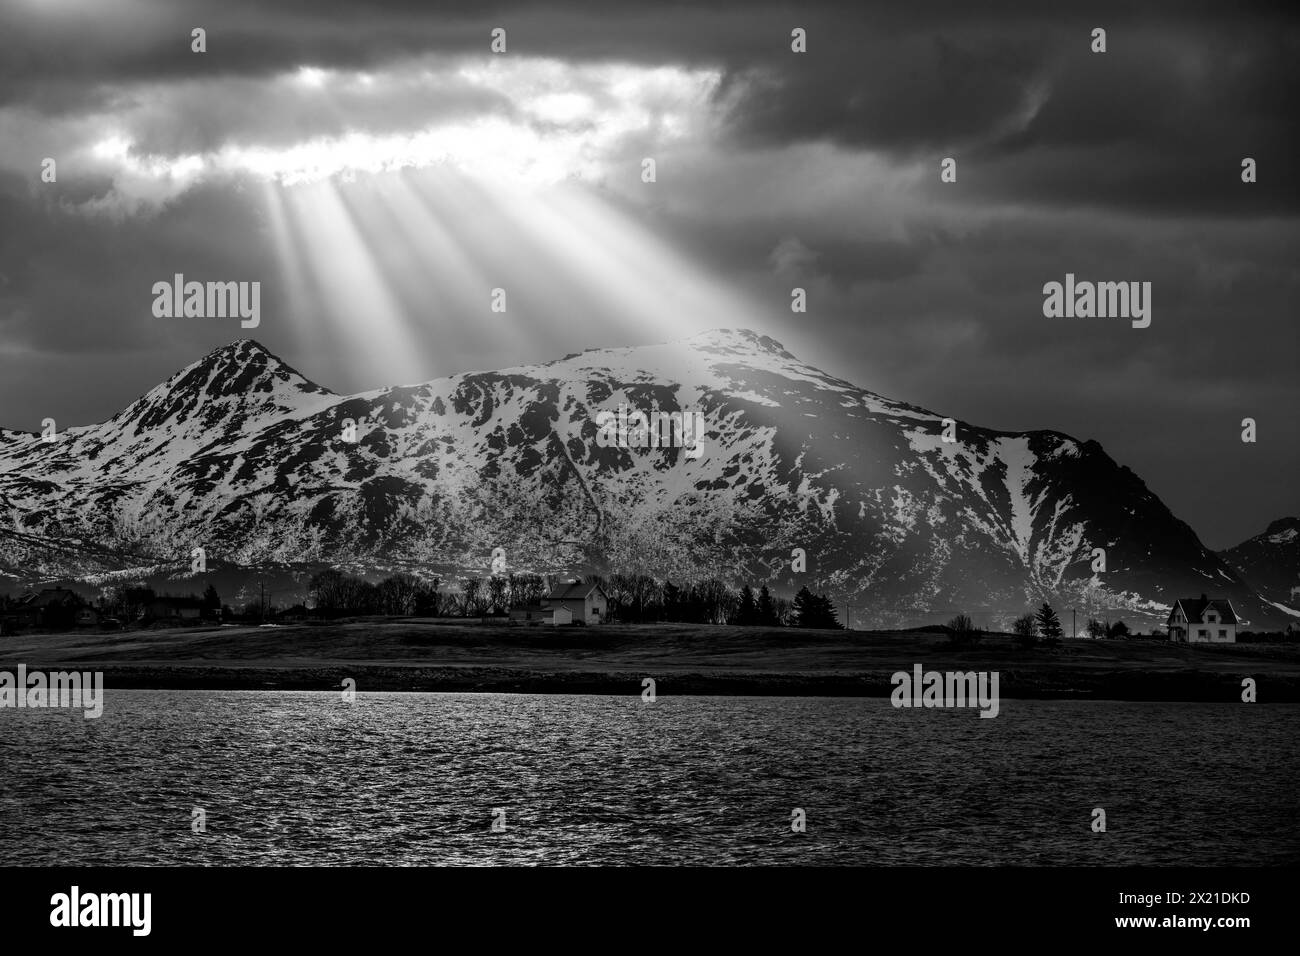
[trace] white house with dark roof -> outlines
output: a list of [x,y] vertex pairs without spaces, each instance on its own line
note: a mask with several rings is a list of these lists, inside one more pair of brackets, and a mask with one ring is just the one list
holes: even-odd
[[542,602],[543,607],[554,609],[565,608],[571,613],[573,621],[594,624],[602,623],[606,619],[608,599],[600,584],[588,584],[581,582],[570,583],[557,583],[550,593]]
[[1204,594],[1198,599],[1180,599],[1175,601],[1167,621],[1170,641],[1193,643],[1235,643],[1238,618],[1230,602],[1225,599],[1210,599]]

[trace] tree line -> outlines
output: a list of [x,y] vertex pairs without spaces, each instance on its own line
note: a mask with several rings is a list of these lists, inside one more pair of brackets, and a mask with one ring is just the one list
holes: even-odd
[[[607,598],[606,620],[623,623],[675,622],[780,627],[841,628],[833,601],[804,587],[790,601],[772,594],[764,584],[756,591],[748,584],[736,590],[717,578],[678,583],[645,575],[587,575],[584,583],[600,585]],[[469,617],[506,616],[514,608],[540,603],[552,590],[546,578],[536,574],[512,574],[463,578],[456,589],[443,591],[440,577],[422,578],[408,574],[395,574],[375,584],[330,568],[311,577],[308,588],[313,609],[324,617],[363,614]]]
[[[1058,614],[1048,601],[1044,601],[1038,609],[1016,618],[1012,625],[1012,633],[1021,647],[1029,648],[1037,645],[1056,646],[1063,636],[1063,626]],[[982,631],[976,627],[968,615],[960,614],[949,621],[945,628],[955,644],[976,644],[982,636]],[[1127,625],[1121,619],[1109,625],[1095,619],[1090,619],[1085,626],[1085,632],[1092,638],[1124,639],[1132,636]]]

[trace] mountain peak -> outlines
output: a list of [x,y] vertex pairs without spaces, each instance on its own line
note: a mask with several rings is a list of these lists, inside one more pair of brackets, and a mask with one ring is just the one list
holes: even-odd
[[287,368],[287,364],[258,341],[252,338],[240,338],[228,344],[220,346],[212,350],[182,371],[193,367],[209,365],[219,362],[233,360],[243,362],[262,359]]
[[228,345],[214,351],[230,350],[242,354],[260,352],[271,354],[269,350],[254,338],[241,338],[234,341]]
[[785,349],[781,343],[770,337],[746,328],[717,328],[700,333],[690,337],[684,341],[698,347],[744,351],[759,351],[792,359],[796,358]]
[[1300,530],[1300,517],[1290,516],[1278,519],[1270,523],[1264,533],[1266,536],[1270,536],[1283,533],[1289,531]]
[[1265,531],[1221,553],[1226,562],[1240,575],[1251,583],[1276,608],[1283,609],[1291,618],[1300,618],[1300,604],[1297,600],[1297,589],[1300,585],[1300,517],[1289,516],[1272,521]]
[[[314,395],[334,395],[330,391],[312,382],[253,338],[243,338],[217,348],[179,371],[160,387],[171,390],[178,386],[202,384],[210,396],[233,394],[240,392],[273,390],[269,383],[274,381],[291,390]],[[200,382],[206,374],[206,382]]]
[[[133,420],[144,429],[160,427],[170,420],[192,420],[201,408],[217,405],[242,409],[244,414],[275,414],[295,411],[313,400],[338,397],[333,393],[309,380],[253,339],[243,338],[213,350],[179,371],[124,410],[118,417]],[[200,416],[207,421],[215,420],[212,414]]]

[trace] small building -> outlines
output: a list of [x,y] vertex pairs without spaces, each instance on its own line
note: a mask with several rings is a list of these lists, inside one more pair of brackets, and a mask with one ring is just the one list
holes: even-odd
[[55,587],[28,593],[18,600],[12,608],[4,613],[5,631],[11,633],[31,629],[59,630],[75,626],[79,611],[85,602],[77,593],[67,589]]
[[561,583],[556,585],[551,592],[541,603],[544,608],[566,608],[572,616],[572,620],[588,624],[599,624],[605,620],[608,602],[607,596],[599,584],[587,584],[575,581],[567,584]]
[[1178,599],[1173,605],[1166,624],[1171,641],[1187,643],[1235,643],[1238,620],[1236,613],[1227,599],[1210,599],[1203,593],[1199,599]]
[[192,597],[177,597],[163,596],[157,597],[148,604],[145,612],[147,616],[159,621],[178,621],[197,620],[201,617],[203,609],[203,603],[201,599]]
[[512,622],[534,625],[562,626],[571,624],[573,620],[572,612],[565,606],[551,607],[540,604],[512,608],[510,612],[510,618]]

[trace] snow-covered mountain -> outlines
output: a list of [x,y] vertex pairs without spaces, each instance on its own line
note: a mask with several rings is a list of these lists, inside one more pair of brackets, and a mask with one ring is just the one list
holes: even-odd
[[[499,547],[509,569],[645,572],[677,579],[711,575],[794,588],[806,583],[852,601],[854,625],[928,623],[965,609],[1000,623],[1046,597],[1084,616],[1107,606],[1132,621],[1160,619],[1172,598],[1205,592],[1228,597],[1255,626],[1289,617],[1264,601],[1128,470],[1111,460],[1098,444],[1053,432],[1007,433],[956,422],[954,442],[943,441],[944,416],[869,392],[804,364],[773,340],[746,330],[719,330],[658,346],[591,350],[546,364],[459,375],[419,385],[340,396],[313,384],[250,339],[216,350],[102,424],[68,429],[50,443],[30,433],[0,432],[0,572],[15,577],[86,571],[85,564],[161,556],[187,564],[192,547],[239,564],[324,561],[364,571],[418,568],[486,574]],[[622,404],[644,411],[700,411],[707,422],[702,454],[691,459],[682,448],[607,448],[597,440],[597,413]],[[32,543],[47,540],[79,542],[54,554]],[[1094,548],[1105,549],[1105,570],[1093,573]],[[806,554],[806,571],[792,571],[794,548]]]
[[1221,558],[1255,587],[1264,598],[1281,605],[1294,607],[1300,600],[1300,517],[1285,517],[1272,522],[1264,532],[1220,553]]

